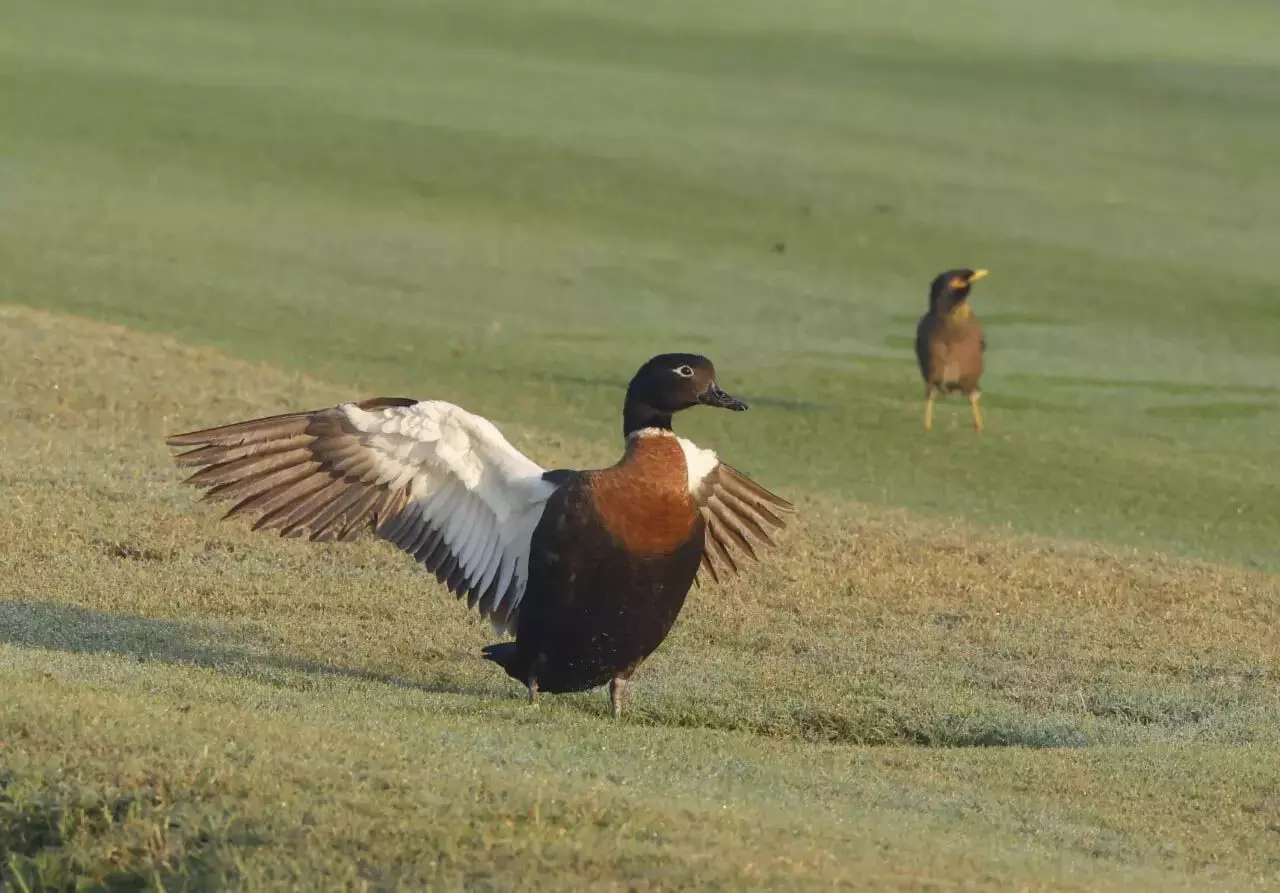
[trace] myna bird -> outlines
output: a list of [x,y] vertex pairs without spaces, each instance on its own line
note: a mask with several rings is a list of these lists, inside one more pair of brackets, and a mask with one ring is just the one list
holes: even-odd
[[201,467],[187,482],[209,488],[206,499],[234,501],[228,515],[257,514],[256,528],[323,541],[352,539],[366,529],[403,550],[513,641],[487,646],[482,654],[528,688],[530,694],[579,691],[609,683],[614,716],[620,713],[626,684],[637,668],[666,638],[701,567],[714,579],[733,573],[783,526],[793,506],[672,431],[673,414],[696,405],[741,411],[748,406],[720,389],[711,361],[693,354],[664,354],[650,359],[631,380],[624,406],[625,455],[612,467],[598,470],[545,470],[513,447],[490,421],[446,402],[385,397],[249,421],[171,437],[168,444],[188,450],[176,457],[180,465]]
[[955,269],[939,274],[930,285],[930,309],[921,319],[917,327],[916,352],[921,373],[926,383],[926,401],[924,427],[931,430],[934,404],[938,392],[960,391],[970,399],[975,430],[982,431],[983,425],[979,404],[980,397],[979,380],[983,370],[984,339],[980,323],[967,300],[973,283],[987,276],[988,270]]

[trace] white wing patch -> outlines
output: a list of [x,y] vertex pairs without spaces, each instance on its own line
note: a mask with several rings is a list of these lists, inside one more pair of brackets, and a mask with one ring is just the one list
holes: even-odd
[[707,478],[716,468],[721,463],[717,455],[713,450],[700,448],[687,439],[677,437],[678,442],[684,452],[689,484],[689,491],[694,494],[698,494]]
[[513,447],[490,421],[443,401],[423,401],[410,406],[365,410],[352,403],[339,407],[371,459],[373,470],[363,480],[393,488],[408,487],[408,502],[402,511],[377,529],[377,536],[393,541],[434,573],[491,619],[497,631],[509,631],[526,587],[532,535],[556,486],[542,478],[544,470]]

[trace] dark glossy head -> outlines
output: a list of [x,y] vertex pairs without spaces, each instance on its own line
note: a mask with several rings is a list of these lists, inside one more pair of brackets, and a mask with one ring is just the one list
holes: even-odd
[[655,356],[639,369],[628,386],[624,411],[624,434],[648,427],[671,428],[671,416],[676,412],[699,404],[738,411],[747,409],[746,403],[725,393],[718,385],[714,365],[706,357],[695,354],[674,353]]
[[946,271],[935,277],[930,287],[930,309],[947,309],[967,299],[973,283],[986,277],[989,272],[985,269],[975,270],[965,268]]

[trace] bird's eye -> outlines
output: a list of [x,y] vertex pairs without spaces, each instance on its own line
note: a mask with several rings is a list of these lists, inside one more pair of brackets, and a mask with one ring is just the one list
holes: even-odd
[[693,369],[686,364],[675,369],[676,374],[687,379],[693,377],[694,373]]

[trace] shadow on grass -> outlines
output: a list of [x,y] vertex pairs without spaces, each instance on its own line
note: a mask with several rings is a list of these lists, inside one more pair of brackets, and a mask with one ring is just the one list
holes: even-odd
[[[625,715],[624,723],[641,726],[713,730],[820,744],[946,748],[976,747],[1077,748],[1095,742],[1095,731],[1073,717],[1032,715],[991,705],[990,709],[958,713],[943,701],[901,705],[871,697],[837,710],[809,704],[772,704],[726,700],[733,692],[705,698],[674,693],[641,695]],[[496,672],[491,683],[466,683],[445,679],[413,681],[385,673],[335,665],[260,650],[243,631],[223,629],[214,623],[123,614],[52,602],[0,600],[0,643],[71,653],[119,655],[146,662],[206,668],[225,676],[242,678],[283,689],[310,691],[318,678],[356,680],[429,694],[458,695],[474,699],[524,701],[523,691]],[[1134,703],[1108,700],[1095,705],[1087,720],[1122,726],[1180,726],[1202,722],[1205,710],[1193,703]],[[555,698],[571,710],[611,722],[602,688]]]
[[490,689],[444,682],[414,682],[392,675],[253,650],[241,641],[229,642],[230,633],[208,623],[105,612],[79,606],[43,601],[0,601],[0,643],[74,653],[106,653],[132,657],[138,660],[209,668],[223,674],[239,676],[279,687],[289,684],[278,676],[282,672],[295,672],[310,676],[363,680],[427,693],[492,696]]
[[[121,655],[141,661],[200,667],[281,688],[308,689],[307,677],[354,679],[431,694],[461,695],[476,698],[501,698],[509,680],[496,678],[493,685],[470,685],[447,681],[412,681],[384,673],[334,665],[257,650],[241,631],[229,631],[207,622],[154,618],[109,612],[53,602],[0,600],[0,643],[72,653]],[[832,711],[813,706],[794,706],[780,710],[678,698],[637,703],[626,715],[626,722],[642,726],[708,729],[824,744],[899,745],[949,748],[1004,746],[1043,748],[1078,747],[1088,743],[1085,732],[1070,725],[1038,722],[1023,716],[956,716],[944,711],[900,711],[887,704],[870,701],[851,711]],[[563,697],[570,709],[608,721],[607,699],[598,690]],[[524,699],[511,688],[513,699]]]
[[[508,680],[495,678],[494,686],[461,684],[447,681],[414,682],[390,675],[259,651],[241,632],[230,632],[210,623],[113,613],[53,602],[0,600],[0,643],[72,653],[121,655],[144,661],[200,667],[282,688],[309,687],[285,674],[360,680],[422,692],[485,698],[501,697],[498,687],[505,688]],[[658,727],[699,728],[818,743],[942,747],[1018,746],[1029,747],[1074,747],[1087,743],[1079,729],[1025,722],[1026,718],[966,717],[903,714],[882,703],[865,703],[862,709],[846,713],[805,706],[781,710],[741,709],[729,704],[677,699],[639,703],[627,715],[628,723]],[[607,720],[607,701],[599,690],[563,698],[570,709]]]

